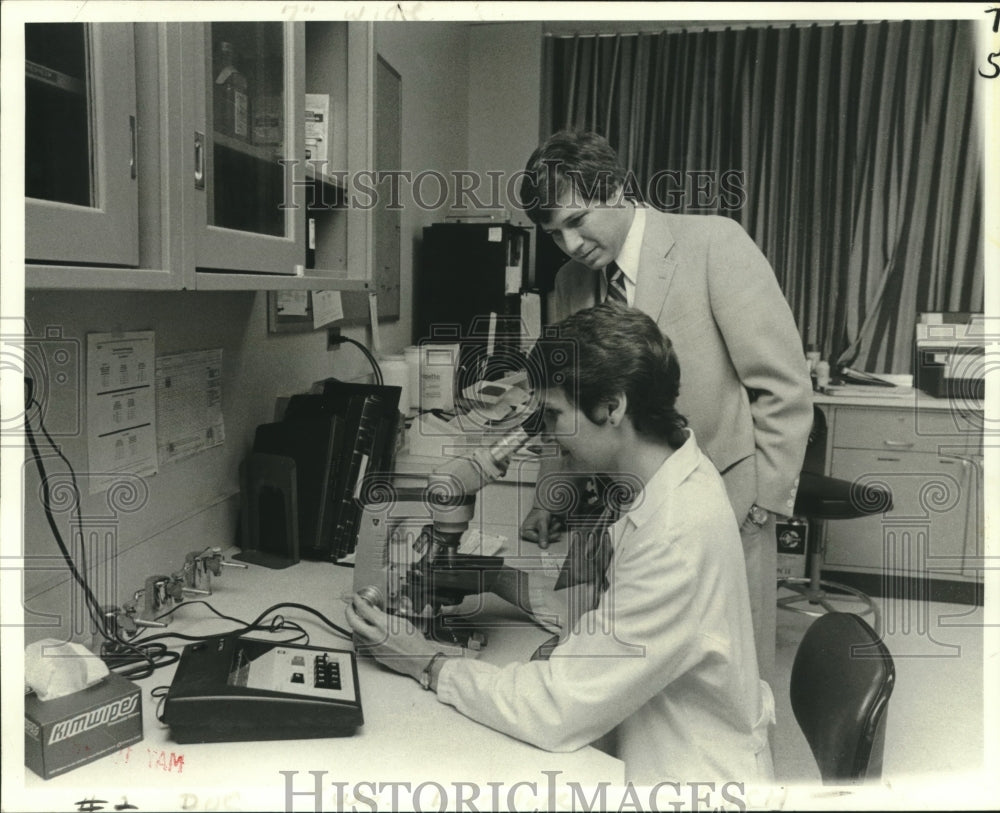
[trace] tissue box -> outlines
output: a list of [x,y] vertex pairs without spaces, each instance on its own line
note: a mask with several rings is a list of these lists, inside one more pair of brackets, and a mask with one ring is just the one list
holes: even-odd
[[66,696],[43,702],[33,694],[25,696],[25,765],[40,776],[47,780],[139,741],[143,739],[141,689],[136,684],[112,672],[100,683]]

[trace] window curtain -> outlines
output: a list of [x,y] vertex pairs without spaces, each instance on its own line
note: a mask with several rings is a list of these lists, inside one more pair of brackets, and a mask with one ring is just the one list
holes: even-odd
[[824,358],[874,372],[911,373],[914,326],[919,312],[982,311],[984,294],[982,141],[975,101],[974,28],[968,21],[908,21],[545,38],[543,78],[549,133],[563,128],[596,130],[608,138],[650,204],[675,211],[724,214],[741,222],[771,262],[806,343],[814,343]]

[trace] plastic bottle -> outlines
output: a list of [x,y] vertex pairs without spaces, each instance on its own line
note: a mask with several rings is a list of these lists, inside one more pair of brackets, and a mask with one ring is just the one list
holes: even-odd
[[826,388],[830,383],[830,367],[828,361],[821,360],[816,363],[815,369],[816,377],[816,384],[817,388],[822,389]]
[[236,66],[236,54],[234,46],[230,42],[222,41],[219,46],[216,74],[214,82],[214,103],[215,129],[220,133],[249,142],[250,134],[249,124],[250,120],[248,82]]
[[814,344],[810,343],[807,346],[805,354],[807,366],[807,370],[810,374],[814,373],[816,364],[820,359],[820,351],[816,349]]

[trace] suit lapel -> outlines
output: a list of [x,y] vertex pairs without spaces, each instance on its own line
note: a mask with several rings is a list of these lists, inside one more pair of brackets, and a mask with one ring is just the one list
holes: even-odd
[[668,255],[676,242],[663,213],[647,207],[640,261],[640,273],[636,284],[635,304],[655,320],[659,320],[665,303],[669,287],[677,267],[677,262]]

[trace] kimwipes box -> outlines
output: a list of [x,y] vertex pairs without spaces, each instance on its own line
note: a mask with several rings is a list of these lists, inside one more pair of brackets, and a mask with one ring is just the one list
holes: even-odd
[[33,693],[25,697],[25,765],[45,779],[49,779],[137,742],[143,739],[141,691],[136,684],[112,672],[100,683],[69,695],[42,702]]

